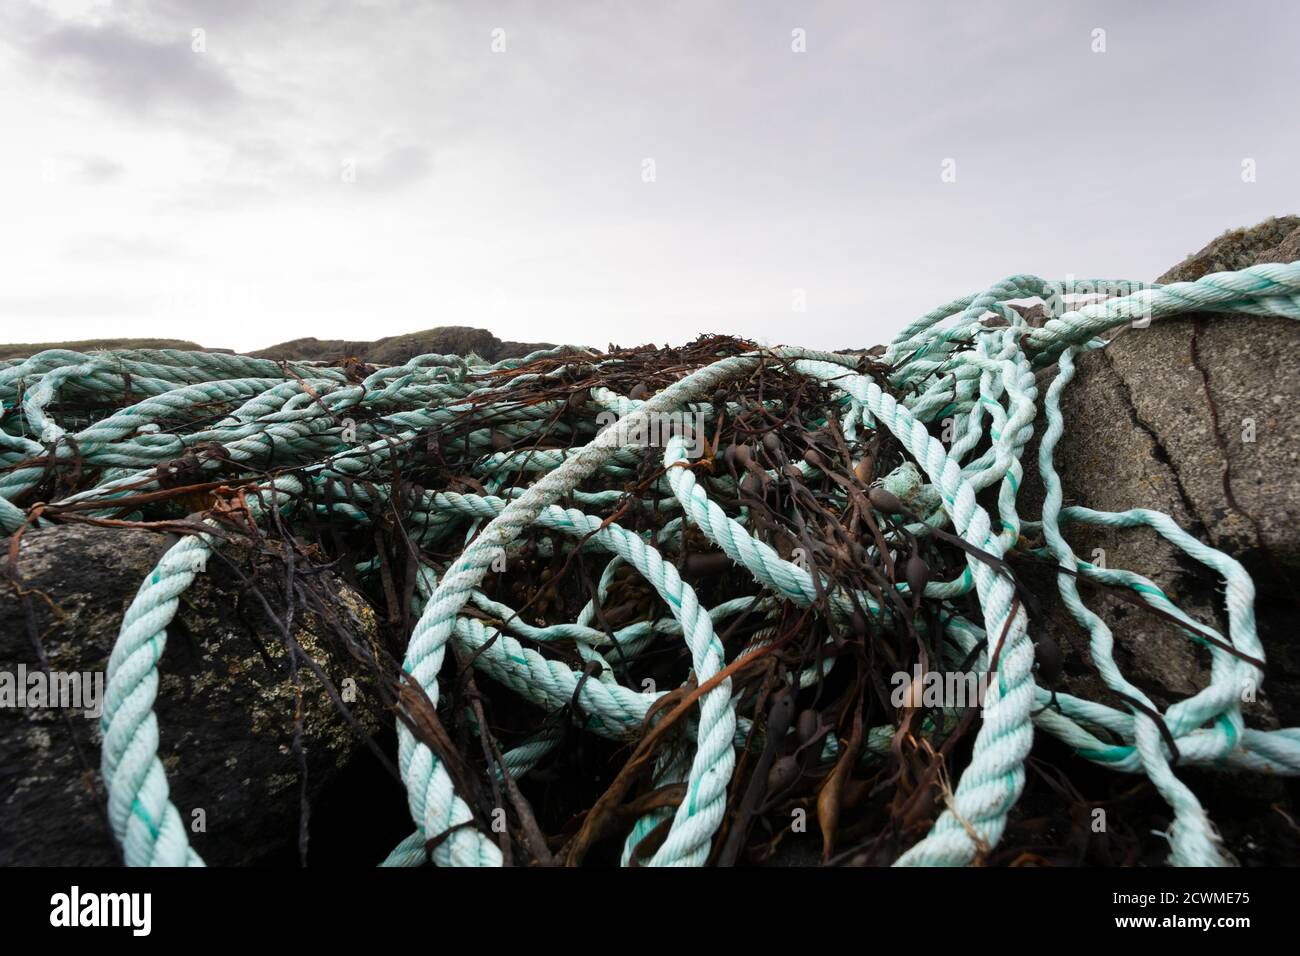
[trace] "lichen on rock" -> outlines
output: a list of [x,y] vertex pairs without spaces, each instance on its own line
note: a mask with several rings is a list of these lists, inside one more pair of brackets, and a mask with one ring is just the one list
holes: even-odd
[[[297,696],[288,676],[286,645],[248,589],[223,562],[214,560],[184,594],[162,658],[156,711],[161,735],[159,755],[167,772],[172,799],[188,825],[201,813],[204,829],[189,833],[191,842],[209,864],[251,864],[285,855],[297,840],[299,764],[291,745]],[[33,632],[55,671],[104,671],[126,607],[165,549],[165,539],[151,532],[68,524],[25,531],[17,561],[24,597],[7,581],[0,597],[0,670],[38,667]],[[0,709],[0,865],[109,865],[120,861],[104,816],[102,785],[98,778],[100,735],[98,721],[55,709]],[[312,793],[328,782],[365,745],[343,719],[315,677],[303,671],[303,747]],[[370,678],[360,665],[326,649],[313,614],[299,615],[292,636],[339,686],[345,678],[358,682],[354,715],[368,733],[378,730],[382,708]],[[371,607],[345,584],[337,583],[347,605],[340,609],[364,641],[374,638],[376,623]]]

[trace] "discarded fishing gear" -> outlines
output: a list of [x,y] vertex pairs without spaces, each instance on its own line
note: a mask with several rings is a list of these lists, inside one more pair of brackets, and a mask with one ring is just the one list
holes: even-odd
[[[1053,283],[1022,275],[936,309],[904,329],[882,353],[827,353],[706,336],[681,349],[553,349],[494,364],[454,356],[422,355],[398,367],[281,363],[226,354],[165,350],[44,353],[0,365],[0,525],[6,535],[73,520],[181,531],[129,606],[109,664],[101,759],[111,824],[129,865],[202,863],[169,796],[153,709],[164,645],[181,596],[217,549],[245,547],[338,565],[387,616],[391,647],[370,654],[398,726],[398,764],[414,827],[386,864],[580,863],[599,845],[620,840],[625,865],[730,864],[780,840],[794,810],[815,808],[825,847],[876,863],[964,865],[996,848],[1023,788],[1035,728],[1097,765],[1148,778],[1172,811],[1169,862],[1202,866],[1230,862],[1210,818],[1172,765],[1291,775],[1300,772],[1300,730],[1246,727],[1241,692],[1265,678],[1249,574],[1157,512],[1064,507],[1052,454],[1066,427],[1059,405],[1079,353],[1103,347],[1116,327],[1191,311],[1300,317],[1300,264],[1293,262],[1078,300],[1108,283]],[[1120,670],[1107,624],[1084,603],[1079,583],[1129,592],[1211,656],[1209,684],[1162,710]],[[1222,635],[1193,620],[1139,572],[1091,565],[1073,552],[1061,529],[1078,524],[1150,528],[1222,578],[1228,627]],[[1087,633],[1090,661],[1123,708],[1056,691],[1059,651],[1031,616],[1033,600],[1006,562],[1014,554],[1054,564],[1061,602]],[[616,742],[610,780],[596,799],[546,834],[520,789],[530,775],[597,737]],[[981,676],[983,698],[962,708],[926,700],[922,683],[895,678],[935,670]],[[1022,515],[1017,502],[1026,467],[1037,469],[1047,495],[1040,515]],[[1047,421],[1035,462],[1022,461],[1041,408]],[[1034,325],[1012,301],[1044,300],[1048,321]],[[459,753],[448,727],[483,743]],[[1036,372],[1056,369],[1041,397]],[[493,715],[519,701],[505,728]]]

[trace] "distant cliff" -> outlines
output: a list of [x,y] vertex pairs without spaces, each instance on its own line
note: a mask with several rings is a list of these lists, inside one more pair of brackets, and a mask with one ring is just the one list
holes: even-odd
[[[454,354],[463,356],[473,353],[491,362],[528,355],[532,351],[553,347],[548,343],[525,343],[501,340],[485,329],[462,326],[443,326],[426,330],[381,338],[373,341],[322,340],[311,337],[298,338],[245,354],[260,358],[335,362],[351,356],[373,365],[384,366],[399,365],[422,354]],[[171,349],[224,352],[232,350],[204,346],[188,340],[153,338],[107,338],[63,342],[0,344],[0,361],[24,358],[49,349],[62,349],[83,352],[111,349]]]
[[340,339],[322,340],[310,337],[295,339],[249,353],[254,357],[275,359],[336,361],[351,356],[373,365],[384,366],[400,365],[419,355],[434,354],[478,355],[489,361],[520,357],[536,350],[553,347],[547,343],[526,343],[503,341],[484,329],[462,326],[443,326],[422,331],[387,337],[368,342],[354,342]]
[[109,349],[175,349],[193,351],[230,351],[222,349],[207,349],[203,346],[188,340],[156,338],[107,338],[103,339],[81,340],[60,342],[0,344],[0,360],[6,360],[29,357],[40,352],[53,349],[62,349],[81,352]]

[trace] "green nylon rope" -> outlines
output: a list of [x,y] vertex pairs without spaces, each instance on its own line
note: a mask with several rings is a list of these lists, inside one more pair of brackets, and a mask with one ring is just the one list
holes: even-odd
[[[117,498],[161,488],[158,467],[197,450],[200,471],[288,469],[247,489],[255,520],[274,507],[290,518],[309,506],[323,519],[365,525],[368,506],[388,504],[388,488],[374,470],[452,423],[476,422],[463,439],[487,495],[427,490],[409,508],[410,534],[419,545],[464,548],[446,567],[424,566],[405,666],[435,704],[446,647],[451,642],[496,682],[549,713],[579,695],[588,730],[616,739],[633,739],[659,695],[619,684],[609,651],[631,660],[658,641],[684,641],[701,683],[728,663],[714,627],[739,613],[758,613],[774,623],[780,598],[806,607],[828,588],[831,613],[847,619],[855,601],[776,553],[738,516],[723,511],[689,468],[683,435],[659,449],[641,447],[643,428],[657,416],[689,409],[711,417],[710,395],[769,360],[839,391],[846,436],[887,429],[911,458],[883,482],[930,525],[946,527],[989,554],[1003,555],[1025,531],[1041,531],[1066,608],[1089,633],[1092,656],[1106,685],[1143,705],[1123,710],[1062,693],[1057,711],[1032,676],[1034,649],[1010,583],[974,557],[954,580],[928,582],[925,597],[942,602],[975,592],[983,620],[943,615],[951,646],[987,670],[990,634],[1001,646],[970,763],[932,831],[896,861],[902,865],[965,864],[997,842],[1019,795],[1035,726],[1099,765],[1148,776],[1172,808],[1171,863],[1201,865],[1230,862],[1196,795],[1172,772],[1172,753],[1152,715],[1158,710],[1116,665],[1108,626],[1080,599],[1075,575],[1131,590],[1138,599],[1188,625],[1184,636],[1211,649],[1210,683],[1158,713],[1177,744],[1180,764],[1293,775],[1300,773],[1300,728],[1253,730],[1241,718],[1242,688],[1264,679],[1257,665],[1225,651],[1150,581],[1134,571],[1095,567],[1075,555],[1059,530],[1068,523],[1149,528],[1223,578],[1229,633],[1212,636],[1257,662],[1265,658],[1255,630],[1252,581],[1236,561],[1192,538],[1163,514],[1141,509],[1115,513],[1063,507],[1053,453],[1066,427],[1059,405],[1079,351],[1104,347],[1103,334],[1130,322],[1189,312],[1215,311],[1300,318],[1300,263],[1263,265],[1169,285],[1049,282],[1019,275],[933,311],[905,328],[884,353],[888,384],[857,372],[854,357],[790,348],[720,359],[643,401],[597,386],[589,397],[618,420],[610,427],[559,416],[565,403],[512,401],[530,383],[562,380],[566,365],[613,370],[619,359],[563,347],[492,365],[452,356],[423,356],[356,381],[349,370],[175,350],[127,350],[89,354],[55,350],[0,365],[0,527],[8,534],[49,520],[27,510],[50,469],[97,468],[96,485],[49,504],[78,504],[94,516],[118,514]],[[153,709],[168,625],[216,539],[196,534],[173,545],[142,585],[126,613],[110,661],[101,730],[110,822],[129,865],[201,865],[168,792]],[[750,730],[753,705],[722,680],[701,698],[691,749],[668,754],[655,770],[657,783],[684,783],[687,796],[676,810],[659,809],[635,822],[624,846],[624,864],[657,825],[671,820],[667,836],[644,866],[704,863],[724,812],[735,756]],[[607,559],[597,594],[573,623],[533,626],[477,588],[494,560],[515,555],[521,535],[542,532],[546,549],[580,548]],[[499,865],[502,857],[493,837],[479,827],[436,757],[399,722],[399,763],[416,829],[383,863],[416,866],[432,839],[439,865]],[[664,555],[690,526],[707,537],[754,579],[755,597],[706,608]],[[629,568],[649,582],[667,613],[608,632],[592,624],[619,568]],[[632,505],[672,516],[657,533],[644,536],[594,514],[616,504],[646,455],[659,456],[667,474]],[[1035,465],[1048,492],[1041,516],[1031,520],[1017,510],[1025,450],[1041,408],[1048,422]],[[511,774],[525,774],[557,744],[554,734],[541,733],[504,756]],[[593,679],[533,649],[558,640],[574,642],[583,660],[603,665]],[[1050,320],[1034,329],[1007,301],[1032,297],[1047,300]],[[1135,290],[1069,310],[1063,296],[1106,287]],[[500,436],[529,443],[543,433],[565,445],[525,452],[499,450]],[[892,726],[870,728],[864,760],[887,753]],[[1054,365],[1059,369],[1040,403],[1035,371]],[[977,491],[997,487],[996,517],[976,502]],[[887,623],[891,611],[863,594],[856,601]],[[492,626],[462,612],[471,604],[503,623]],[[558,361],[549,372],[517,371],[544,357]],[[935,435],[947,418],[953,431],[947,444]],[[801,686],[818,679],[814,668],[798,676]],[[822,755],[832,760],[840,744],[831,739]]]

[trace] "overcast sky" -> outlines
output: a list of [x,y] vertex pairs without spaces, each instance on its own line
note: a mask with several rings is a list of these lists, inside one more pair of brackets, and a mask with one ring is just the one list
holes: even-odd
[[1224,230],[1300,209],[1300,4],[1275,2],[1133,4],[772,2],[474,3],[209,0],[6,0],[0,8],[0,341],[43,341],[115,336],[171,336],[245,350],[300,336],[362,340],[450,323],[486,327],[503,338],[596,344],[681,343],[706,330],[817,347],[872,346],[933,306],[1013,274],[1150,279]]

